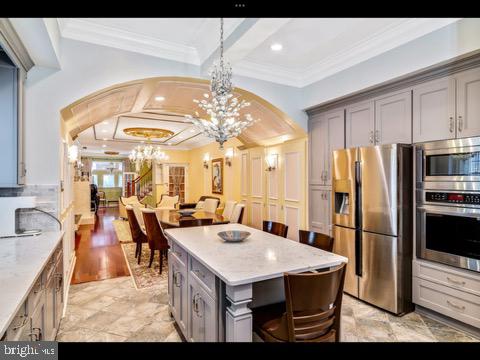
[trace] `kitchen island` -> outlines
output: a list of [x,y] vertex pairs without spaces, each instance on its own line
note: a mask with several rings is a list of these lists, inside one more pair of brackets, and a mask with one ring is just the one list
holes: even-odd
[[[296,273],[327,268],[339,265],[343,262],[347,262],[347,258],[249,227],[239,224],[228,224],[198,227],[171,229],[165,231],[170,243],[169,258],[169,302],[170,310],[187,341],[252,341],[252,317],[251,308],[277,302],[284,300],[283,275],[286,271]],[[217,234],[221,231],[238,230],[251,232],[251,236],[243,242],[235,243],[226,243]]]

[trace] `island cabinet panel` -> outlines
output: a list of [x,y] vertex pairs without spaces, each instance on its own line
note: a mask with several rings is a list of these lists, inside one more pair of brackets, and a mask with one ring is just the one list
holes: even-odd
[[45,319],[45,334],[46,338],[55,338],[55,318],[53,315],[55,312],[55,297],[56,293],[55,282],[55,276],[50,276],[46,282],[45,291],[45,311],[47,315]]
[[187,314],[188,310],[187,277],[187,267],[180,261],[176,255],[170,253],[169,262],[169,298],[170,310],[173,316],[185,337],[187,334]]
[[455,78],[444,78],[419,85],[413,89],[413,143],[419,142],[449,139],[455,138],[456,129],[455,118]]
[[189,303],[188,332],[189,341],[194,342],[214,342],[218,341],[218,334],[217,329],[218,325],[217,314],[217,303],[207,292],[197,279],[196,277],[190,274],[188,283]]
[[468,71],[457,76],[457,89],[456,93],[457,103],[457,138],[480,136],[480,69],[476,69],[474,70]]

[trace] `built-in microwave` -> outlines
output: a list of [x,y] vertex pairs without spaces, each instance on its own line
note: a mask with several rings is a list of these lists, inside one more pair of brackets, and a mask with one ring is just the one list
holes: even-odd
[[[473,138],[469,138],[431,142],[416,144],[416,176],[417,188],[425,188],[421,183],[438,182],[454,182],[459,183],[480,182],[480,136]],[[453,188],[459,188],[457,185]]]

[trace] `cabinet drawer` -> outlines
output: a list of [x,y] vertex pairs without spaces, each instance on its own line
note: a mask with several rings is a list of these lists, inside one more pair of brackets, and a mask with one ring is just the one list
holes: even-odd
[[413,295],[414,303],[436,311],[443,314],[476,327],[480,327],[480,297],[461,291],[416,277],[414,277]]
[[41,299],[44,294],[45,281],[44,277],[45,273],[42,273],[38,278],[28,296],[28,308],[30,312],[34,312],[33,311]]
[[474,295],[480,296],[480,274],[475,276],[459,271],[434,264],[420,262],[418,261],[414,261],[413,271],[413,275],[426,280],[438,283],[439,284],[448,286],[459,290],[468,292]]
[[7,329],[7,340],[12,341],[16,341],[21,337],[24,332],[29,331],[30,327],[30,318],[28,312],[28,303],[29,302],[25,301],[20,308],[14,317],[12,321]]
[[216,299],[215,275],[203,265],[190,255],[190,265],[189,267],[190,271],[190,275],[194,277],[197,282],[205,289],[212,298]]
[[173,253],[184,266],[186,266],[187,262],[187,252],[180,246],[175,242],[172,242],[171,252]]

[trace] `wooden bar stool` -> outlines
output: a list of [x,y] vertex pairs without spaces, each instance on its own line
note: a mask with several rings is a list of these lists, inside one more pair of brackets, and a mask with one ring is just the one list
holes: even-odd
[[324,234],[318,233],[313,231],[299,230],[299,239],[300,243],[306,244],[332,253],[334,242],[334,238]]
[[286,238],[287,236],[288,230],[288,226],[284,224],[272,221],[263,221],[263,231],[276,235]]
[[286,302],[265,306],[253,309],[253,324],[254,330],[265,342],[340,342],[340,323],[342,299],[346,265],[345,263],[327,272],[294,274],[284,273],[285,296]]

